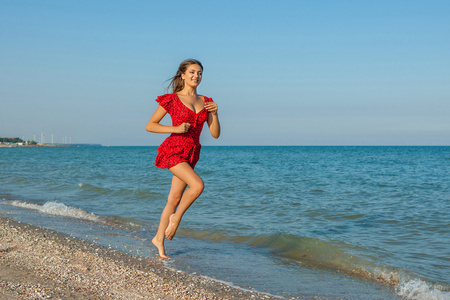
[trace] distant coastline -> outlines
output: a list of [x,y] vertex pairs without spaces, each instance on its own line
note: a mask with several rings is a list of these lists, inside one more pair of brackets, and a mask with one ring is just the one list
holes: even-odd
[[58,147],[65,146],[63,147],[68,147],[71,145],[63,144],[53,144],[37,143],[36,141],[32,140],[28,140],[28,141],[21,139],[17,137],[0,137],[0,147]]
[[100,144],[43,144],[37,143],[39,144],[26,144],[20,145],[16,144],[0,143],[0,148],[19,147],[102,147],[102,145]]
[[19,138],[1,138],[0,136],[0,147],[6,148],[15,147],[100,147],[103,145],[99,144],[60,144],[58,143],[54,144],[38,143],[33,140],[29,141],[25,141]]
[[13,147],[73,147],[73,145],[65,144],[26,144],[20,144],[4,143],[0,143],[0,147],[6,148]]

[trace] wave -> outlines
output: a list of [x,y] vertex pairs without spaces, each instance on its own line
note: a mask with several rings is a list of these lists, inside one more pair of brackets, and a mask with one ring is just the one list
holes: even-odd
[[[219,232],[206,232],[186,230],[182,230],[183,234],[200,239],[206,239],[216,241],[228,241],[249,246],[260,251],[268,252],[272,255],[277,256],[302,265],[316,268],[327,269],[370,280],[393,286],[399,296],[409,299],[419,300],[432,299],[441,300],[450,299],[450,285],[437,283],[426,280],[406,270],[393,267],[377,265],[373,262],[353,254],[352,247],[343,243],[332,243],[315,238],[305,237],[299,237],[294,235],[284,234],[263,235],[254,237],[244,236],[232,236]],[[353,249],[360,252],[360,249]]]
[[19,201],[13,201],[9,202],[2,203],[14,206],[29,209],[36,210],[42,213],[53,215],[69,217],[79,219],[87,220],[97,222],[102,222],[102,218],[92,213],[89,213],[81,209],[72,207],[71,206],[67,206],[61,203],[55,202],[48,202],[42,205],[30,203]]
[[147,226],[148,224],[142,221],[138,220],[134,218],[125,218],[117,216],[99,216],[81,209],[65,205],[66,204],[55,202],[47,202],[42,205],[20,201],[15,200],[11,202],[4,198],[4,202],[0,203],[0,204],[4,204],[33,210],[46,214],[57,216],[60,216],[78,219],[90,221],[98,223],[116,226],[126,227],[135,228],[133,229],[140,228],[143,226]]
[[79,183],[78,186],[82,191],[98,194],[107,194],[112,192],[112,190],[107,188],[100,187],[86,183]]
[[349,275],[363,278],[394,286],[398,295],[410,299],[418,300],[433,299],[439,300],[450,299],[450,285],[446,284],[440,284],[422,279],[407,270],[388,266],[383,266],[377,265],[370,261],[349,253],[346,249],[351,247],[343,244],[334,244],[315,238],[301,237],[285,234],[275,234],[277,235],[261,236],[250,238],[246,242],[249,246],[267,249],[273,254],[297,262],[315,267],[332,269]]

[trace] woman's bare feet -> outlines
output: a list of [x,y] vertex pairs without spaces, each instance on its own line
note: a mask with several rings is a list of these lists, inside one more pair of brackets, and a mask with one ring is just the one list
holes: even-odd
[[177,229],[179,225],[179,222],[174,221],[173,219],[175,215],[176,214],[172,214],[169,218],[169,224],[165,231],[165,237],[166,235],[167,239],[172,240],[176,233]]
[[152,243],[156,246],[159,252],[159,256],[162,258],[169,258],[165,253],[164,242],[159,242],[156,237],[152,239]]

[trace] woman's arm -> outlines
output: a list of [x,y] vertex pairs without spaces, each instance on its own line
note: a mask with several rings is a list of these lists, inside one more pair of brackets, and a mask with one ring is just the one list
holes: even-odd
[[212,136],[216,139],[218,139],[220,135],[220,124],[217,111],[218,111],[218,107],[216,103],[214,102],[207,102],[206,104],[205,102],[205,107],[209,113],[207,122]]
[[159,133],[184,133],[188,131],[191,124],[187,123],[182,123],[181,125],[177,126],[171,126],[161,125],[160,122],[167,113],[167,112],[160,104],[146,126],[146,130],[150,132]]

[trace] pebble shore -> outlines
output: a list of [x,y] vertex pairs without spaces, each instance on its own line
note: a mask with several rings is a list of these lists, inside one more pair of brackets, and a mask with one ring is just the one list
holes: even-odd
[[159,259],[154,259],[134,256],[115,250],[110,249],[52,231],[0,217],[0,299],[273,299],[277,298],[269,295],[240,289],[205,277],[167,269]]

